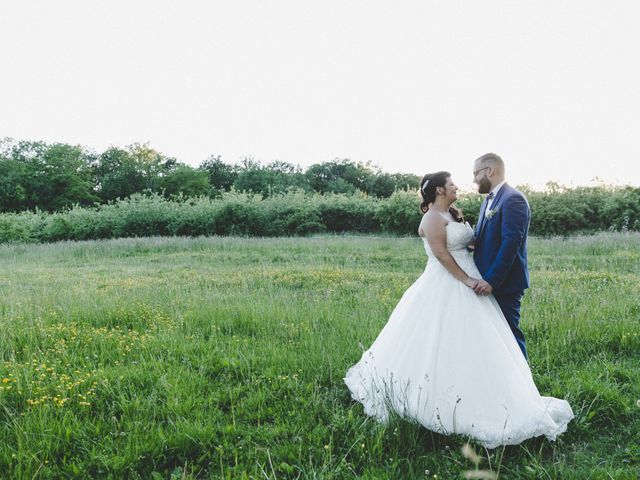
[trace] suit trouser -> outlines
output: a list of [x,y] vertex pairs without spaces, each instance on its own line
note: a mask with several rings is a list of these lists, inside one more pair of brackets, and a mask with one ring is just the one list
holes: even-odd
[[520,291],[518,292],[508,293],[504,294],[500,293],[494,295],[522,352],[526,359],[528,359],[525,343],[525,338],[523,333],[519,327],[521,301],[525,291]]

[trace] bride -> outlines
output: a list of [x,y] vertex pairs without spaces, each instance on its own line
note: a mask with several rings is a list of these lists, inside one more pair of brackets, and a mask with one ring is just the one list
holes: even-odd
[[528,438],[543,435],[552,440],[565,431],[574,413],[565,400],[541,396],[534,383],[530,369],[493,295],[477,296],[472,289],[481,277],[467,248],[473,241],[473,230],[452,205],[456,198],[457,189],[447,171],[425,175],[421,182],[422,210],[424,214],[418,230],[429,258],[424,272],[404,294],[377,338],[357,363],[348,370],[344,380],[354,399],[362,403],[367,414],[385,423],[391,411],[420,423],[427,428],[438,433],[468,435],[487,448],[519,443]]

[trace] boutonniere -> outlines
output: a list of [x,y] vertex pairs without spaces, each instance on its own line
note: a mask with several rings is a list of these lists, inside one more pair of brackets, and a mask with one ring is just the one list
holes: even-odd
[[497,208],[490,210],[487,212],[486,213],[486,218],[489,220],[498,212],[499,208],[498,206]]

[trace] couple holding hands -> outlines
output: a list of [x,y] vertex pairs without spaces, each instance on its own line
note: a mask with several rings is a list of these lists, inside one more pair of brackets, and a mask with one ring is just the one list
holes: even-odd
[[391,412],[414,420],[437,433],[468,435],[487,448],[519,443],[528,438],[543,435],[552,440],[565,431],[574,413],[565,400],[541,396],[534,383],[528,363],[524,336],[519,327],[521,299],[529,285],[526,243],[531,214],[526,197],[505,182],[505,165],[499,156],[489,153],[474,161],[473,175],[480,194],[486,194],[474,230],[454,206],[457,189],[449,173],[444,171],[425,175],[420,184],[422,218],[418,230],[429,258],[424,272],[403,295],[380,334],[358,362],[348,370],[344,379],[354,399],[362,403],[367,414],[385,423]]

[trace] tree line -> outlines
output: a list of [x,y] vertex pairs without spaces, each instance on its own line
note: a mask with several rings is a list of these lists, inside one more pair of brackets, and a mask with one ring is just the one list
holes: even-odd
[[160,195],[166,198],[202,197],[219,198],[225,192],[233,191],[260,194],[263,198],[294,190],[301,190],[305,192],[351,194],[362,192],[377,198],[389,198],[395,191],[418,189],[420,176],[400,173],[390,174],[369,163],[355,162],[349,159],[337,159],[312,165],[305,170],[296,165],[281,161],[274,161],[264,165],[250,157],[244,157],[239,164],[226,163],[219,155],[212,155],[195,168],[159,152],[148,145],[136,143],[125,147],[111,147],[99,153],[77,145],[19,140],[5,138],[0,141],[0,212],[18,212],[27,210],[60,211],[75,205],[90,206],[105,204],[139,193]]

